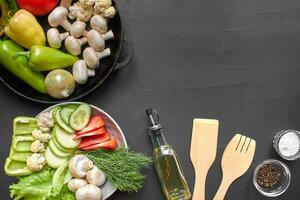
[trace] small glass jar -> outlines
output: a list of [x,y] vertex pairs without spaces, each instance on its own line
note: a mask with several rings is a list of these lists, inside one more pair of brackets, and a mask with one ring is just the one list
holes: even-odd
[[298,137],[296,138],[298,141],[300,145],[300,132],[295,130],[283,130],[278,132],[277,132],[273,140],[273,146],[278,154],[284,159],[287,160],[291,161],[300,158],[300,148],[295,149],[294,151],[296,151],[295,154],[294,154],[290,156],[284,155],[280,150],[279,144],[282,137],[283,136],[288,133],[292,133],[296,135]]
[[[286,191],[290,184],[291,179],[291,175],[289,170],[287,166],[282,162],[277,160],[271,159],[269,159],[262,162],[255,168],[253,176],[253,183],[256,189],[263,195],[267,197],[276,197],[282,194]],[[281,176],[280,181],[273,186],[269,188],[264,188],[259,185],[257,181],[258,173],[261,167],[265,165],[266,164],[275,164],[280,168],[281,172]]]

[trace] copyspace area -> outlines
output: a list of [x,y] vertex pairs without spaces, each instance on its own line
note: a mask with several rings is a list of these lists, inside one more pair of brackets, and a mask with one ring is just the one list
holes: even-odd
[[[226,145],[236,132],[244,134],[257,140],[257,148],[255,158],[247,174],[234,183],[227,194],[226,199],[260,200],[267,199],[256,191],[252,183],[252,174],[256,165],[263,160],[269,158],[280,159],[271,146],[274,133],[282,129],[300,129],[300,25],[300,2],[296,0],[263,0],[241,1],[231,0],[224,1],[218,0],[163,1],[155,0],[117,0],[126,33],[133,44],[134,56],[130,64],[113,75],[101,86],[82,100],[95,105],[108,112],[119,124],[125,133],[129,146],[133,149],[151,155],[152,148],[146,132],[147,123],[144,110],[151,106],[158,110],[163,121],[169,143],[175,148],[179,156],[191,190],[193,189],[194,175],[189,156],[192,122],[194,117],[215,118],[220,119],[220,127],[217,158],[208,176],[207,183],[207,198],[212,199],[221,180],[220,158]],[[34,115],[48,106],[31,102],[16,95],[2,84],[0,84],[0,134],[0,157],[2,165],[8,154],[11,140],[12,120],[16,115]],[[155,170],[152,168],[144,172],[147,176],[143,190],[136,194],[117,193],[110,199],[119,200],[161,200],[163,196]],[[299,195],[300,178],[299,161],[287,162],[292,174],[292,182],[287,192],[275,200],[297,200]],[[0,189],[2,200],[9,200],[8,187],[14,180],[7,177],[1,167]]]

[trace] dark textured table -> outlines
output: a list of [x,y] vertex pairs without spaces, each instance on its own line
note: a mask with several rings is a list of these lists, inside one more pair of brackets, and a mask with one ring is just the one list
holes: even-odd
[[[134,50],[134,58],[128,66],[116,73],[92,94],[82,100],[98,106],[112,115],[121,126],[132,149],[151,154],[151,145],[145,131],[146,127],[145,108],[153,107],[158,110],[165,125],[167,138],[177,151],[191,189],[193,189],[194,174],[189,155],[192,121],[194,117],[216,118],[220,120],[218,156],[209,174],[207,181],[207,199],[211,199],[216,191],[221,179],[220,160],[224,148],[235,132],[243,133],[257,140],[257,151],[254,162],[247,174],[234,183],[228,192],[226,199],[231,200],[241,199],[245,200],[264,199],[254,188],[252,182],[253,168],[261,161],[268,158],[278,158],[272,147],[272,139],[276,131],[283,129],[300,129],[300,65],[300,0],[294,0],[165,0],[118,0],[126,31],[133,44]],[[19,97],[0,83],[0,134],[0,155],[2,167],[9,151],[13,118],[18,115],[35,115],[47,106],[33,103]],[[154,169],[145,170],[147,177],[143,190],[136,194],[127,194],[117,193],[110,199],[119,200],[164,200]],[[300,174],[300,161],[287,162],[292,174],[292,182],[286,193],[275,200],[299,200]],[[6,176],[1,166],[0,188],[2,200],[9,199],[8,186],[15,180]]]

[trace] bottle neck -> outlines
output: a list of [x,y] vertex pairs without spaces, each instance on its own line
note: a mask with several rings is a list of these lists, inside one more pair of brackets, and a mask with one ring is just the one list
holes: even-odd
[[151,131],[150,129],[149,133],[153,147],[155,148],[167,145],[167,143],[162,129],[158,129],[160,130],[153,130]]

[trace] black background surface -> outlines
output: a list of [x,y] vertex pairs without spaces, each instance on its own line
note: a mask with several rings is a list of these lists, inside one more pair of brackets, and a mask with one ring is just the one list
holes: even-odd
[[[278,158],[272,147],[272,139],[276,131],[283,129],[300,129],[300,78],[300,0],[294,0],[137,0],[118,0],[125,29],[134,46],[134,58],[127,67],[113,74],[109,80],[92,94],[82,100],[98,106],[109,113],[118,122],[125,133],[131,148],[151,155],[151,145],[146,133],[146,122],[144,108],[153,107],[158,110],[165,125],[167,139],[177,151],[191,189],[193,189],[194,174],[189,155],[192,121],[196,117],[220,119],[220,127],[217,158],[209,174],[207,181],[207,199],[212,199],[221,179],[220,162],[223,149],[236,131],[247,135],[257,140],[257,153],[249,172],[233,184],[226,197],[227,200],[244,200],[267,199],[258,194],[252,183],[253,168],[261,161],[268,158]],[[13,118],[18,115],[35,115],[47,106],[30,102],[19,97],[0,83],[0,135],[0,155],[2,167],[9,151]],[[117,193],[110,199],[121,200],[164,200],[154,169],[145,170],[147,177],[143,190],[136,194]],[[275,200],[299,200],[300,174],[300,161],[287,162],[292,174],[292,182],[287,192]],[[1,166],[0,189],[2,200],[9,199],[8,186],[15,180],[6,176]]]

